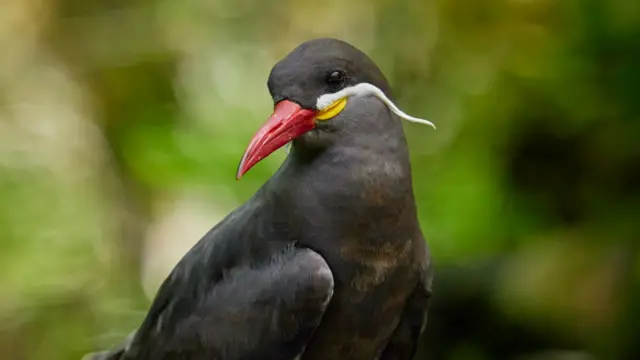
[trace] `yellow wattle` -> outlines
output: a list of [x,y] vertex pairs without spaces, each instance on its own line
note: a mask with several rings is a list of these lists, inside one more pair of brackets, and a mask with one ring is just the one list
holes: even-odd
[[338,115],[345,107],[347,102],[347,98],[343,98],[339,100],[338,100],[332,104],[326,109],[320,112],[319,113],[316,117],[316,119],[321,120],[327,120],[332,118]]

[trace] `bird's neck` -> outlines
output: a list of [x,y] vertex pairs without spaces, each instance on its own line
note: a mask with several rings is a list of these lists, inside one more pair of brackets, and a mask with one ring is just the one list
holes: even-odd
[[356,188],[365,189],[374,185],[388,185],[403,192],[411,188],[411,167],[404,134],[400,133],[393,136],[387,136],[376,134],[370,134],[366,137],[348,139],[334,144],[324,149],[308,149],[294,144],[290,153],[279,172],[286,173],[286,177],[296,181],[306,180],[300,185],[313,187],[317,191],[329,190],[339,192],[343,191],[350,192]]
[[380,231],[402,231],[416,224],[416,210],[412,187],[410,163],[404,136],[386,142],[386,146],[370,147],[366,141],[334,146],[325,150],[313,152],[293,148],[288,157],[280,169],[266,185],[270,191],[265,191],[271,198],[267,200],[272,205],[278,219],[298,229],[301,234],[311,234],[320,232],[314,228],[315,224],[332,224],[332,230],[323,229],[322,233],[332,232],[334,237],[361,236],[384,239],[395,234],[381,234]]

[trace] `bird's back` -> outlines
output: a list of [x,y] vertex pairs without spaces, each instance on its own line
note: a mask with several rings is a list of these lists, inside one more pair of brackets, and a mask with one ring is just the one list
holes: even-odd
[[[271,277],[260,277],[271,262],[284,261],[290,252],[292,243],[283,238],[268,236],[270,232],[269,220],[262,209],[264,204],[259,192],[250,200],[231,213],[211,230],[181,259],[161,286],[152,303],[151,307],[130,346],[126,359],[174,359],[164,355],[175,351],[188,352],[186,338],[196,334],[189,327],[189,323],[194,321],[194,316],[204,316],[204,312],[215,303],[218,311],[233,307],[237,302],[250,301],[258,295],[250,291],[251,287],[258,288],[259,282],[267,283]],[[224,336],[220,331],[226,327],[231,332],[232,325],[214,321],[207,325],[199,322],[201,332],[210,333],[212,338]],[[243,293],[235,293],[235,298],[218,290],[222,286],[248,289]],[[238,274],[242,275],[243,283],[237,283],[239,278]],[[186,357],[195,360],[201,357]],[[202,328],[209,325],[210,329]]]

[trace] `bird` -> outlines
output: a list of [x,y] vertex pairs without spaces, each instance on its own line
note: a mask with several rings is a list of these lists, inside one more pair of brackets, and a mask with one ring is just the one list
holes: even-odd
[[202,237],[180,260],[159,288],[141,325],[118,347],[91,355],[87,359],[134,360],[206,359],[231,360],[325,360],[412,359],[425,326],[432,292],[433,270],[431,255],[418,221],[409,154],[401,119],[436,127],[429,121],[407,115],[395,103],[389,83],[372,59],[353,45],[335,38],[314,38],[301,43],[274,65],[267,79],[267,86],[274,103],[273,113],[251,139],[240,161],[236,175],[238,180],[263,159],[287,144],[291,148],[281,165],[250,199],[230,213]]

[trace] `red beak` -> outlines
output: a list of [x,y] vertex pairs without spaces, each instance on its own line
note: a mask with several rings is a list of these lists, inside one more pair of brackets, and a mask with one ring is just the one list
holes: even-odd
[[312,110],[304,109],[299,105],[286,99],[277,103],[273,113],[267,121],[254,136],[246,149],[239,166],[236,178],[238,179],[242,176],[257,163],[290,141],[302,135],[315,127],[315,118],[316,112]]

